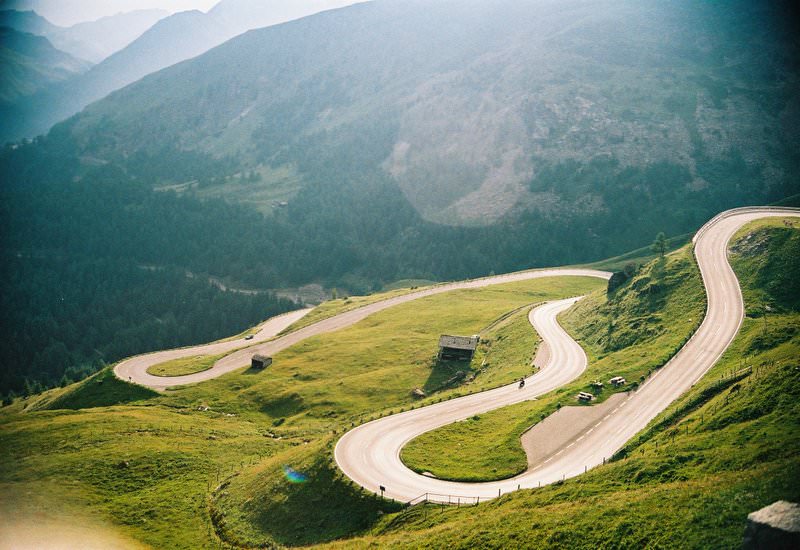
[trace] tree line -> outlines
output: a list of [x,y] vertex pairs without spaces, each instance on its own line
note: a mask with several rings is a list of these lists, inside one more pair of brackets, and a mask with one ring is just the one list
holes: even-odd
[[[556,212],[524,211],[486,227],[451,227],[423,221],[391,178],[383,170],[364,171],[360,155],[379,156],[381,152],[362,148],[358,154],[295,159],[307,183],[287,206],[268,218],[246,205],[153,190],[163,166],[171,181],[230,175],[240,160],[161,150],[101,164],[79,158],[73,142],[58,128],[31,143],[6,147],[0,154],[0,244],[4,341],[13,343],[1,352],[0,392],[25,391],[25,381],[51,385],[133,353],[206,341],[224,336],[295,305],[270,295],[247,296],[222,292],[201,279],[186,279],[187,270],[262,289],[292,287],[314,282],[356,293],[370,293],[397,279],[452,280],[535,267],[585,262],[611,256],[645,244],[660,230],[672,235],[693,230],[718,211],[748,201],[765,202],[789,193],[791,189],[754,190],[734,178],[692,191],[686,170],[662,162],[641,168],[623,168],[614,159],[543,166],[531,183],[531,190],[555,192],[563,206]],[[599,203],[583,209],[571,206],[589,193],[599,198]],[[717,162],[716,169],[723,174],[739,166]]]

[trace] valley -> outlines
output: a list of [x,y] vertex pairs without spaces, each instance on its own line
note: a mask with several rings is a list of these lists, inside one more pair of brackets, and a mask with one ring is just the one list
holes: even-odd
[[[14,454],[20,458],[27,456],[25,469],[5,470],[2,483],[33,490],[32,479],[26,482],[27,476],[46,472],[49,464],[63,463],[66,457],[72,455],[75,468],[82,462],[74,462],[80,455],[95,465],[83,475],[84,468],[57,474],[57,478],[72,480],[69,485],[96,504],[107,502],[99,507],[107,510],[126,509],[135,504],[141,511],[152,510],[148,516],[136,515],[137,519],[119,527],[121,533],[134,534],[141,540],[159,546],[189,547],[199,545],[205,536],[221,536],[229,543],[242,546],[261,545],[271,540],[290,545],[331,540],[369,528],[367,539],[354,539],[356,546],[375,539],[398,545],[393,533],[404,525],[406,544],[412,547],[422,543],[437,545],[437,537],[448,531],[450,521],[458,522],[464,513],[477,514],[487,526],[494,524],[483,515],[491,510],[494,515],[498,509],[511,514],[528,499],[552,498],[556,501],[567,496],[580,507],[585,499],[572,494],[582,486],[601,483],[619,469],[630,468],[641,462],[638,449],[652,439],[682,437],[681,432],[662,428],[687,415],[692,419],[699,406],[704,410],[718,401],[719,392],[732,385],[727,380],[721,390],[714,390],[718,377],[705,378],[684,397],[680,398],[639,436],[626,445],[618,456],[630,456],[634,463],[618,458],[604,466],[595,468],[573,481],[558,482],[550,489],[524,490],[474,508],[448,511],[432,511],[422,504],[401,513],[392,502],[371,496],[351,484],[332,463],[333,445],[340,433],[348,431],[354,422],[359,423],[385,415],[385,422],[410,413],[395,414],[398,410],[413,408],[415,414],[443,406],[456,406],[463,398],[456,397],[464,391],[458,388],[440,390],[418,403],[408,396],[408,389],[421,382],[419,376],[431,368],[422,358],[431,352],[430,343],[424,344],[425,338],[411,345],[429,349],[416,361],[422,361],[405,373],[410,366],[390,367],[407,352],[395,344],[392,334],[396,331],[382,325],[405,319],[404,323],[423,326],[438,318],[439,330],[430,326],[423,331],[432,339],[438,332],[460,326],[463,332],[475,331],[479,327],[492,325],[491,318],[518,306],[548,299],[539,291],[530,292],[532,283],[543,290],[565,278],[548,277],[481,288],[457,290],[421,299],[425,306],[422,310],[414,300],[366,317],[352,327],[332,333],[329,337],[317,336],[276,355],[272,371],[256,374],[241,371],[225,374],[197,385],[177,387],[162,395],[155,393],[124,398],[116,403],[102,401],[102,394],[110,392],[114,385],[120,385],[121,397],[135,387],[113,378],[109,373],[98,387],[99,380],[91,378],[73,387],[50,392],[1,409],[3,448],[15,449]],[[793,335],[777,344],[769,343],[750,352],[749,366],[756,365],[765,372],[773,373],[768,380],[791,373]],[[753,386],[755,373],[738,368],[742,337],[747,343],[758,333],[761,321],[745,321],[743,332],[712,372],[737,370],[734,380],[744,379],[753,390],[762,386]],[[513,370],[505,374],[502,364],[492,366],[464,387],[470,393],[477,389],[514,380]],[[32,445],[39,439],[35,434],[44,428],[41,422],[52,423],[52,428],[45,429],[41,436],[76,438],[83,442],[74,448],[60,444],[34,458]],[[791,462],[791,439],[780,436],[783,445],[790,445],[768,462],[774,480],[784,479],[781,473]],[[171,500],[170,513],[156,503],[172,490],[198,495],[194,505],[173,505],[185,499]],[[650,341],[648,333],[634,328],[629,341],[619,349],[634,357],[637,347]],[[512,363],[528,370],[532,359],[531,344],[509,355],[497,350],[503,357],[516,358]],[[194,538],[187,538],[185,533],[178,540],[168,525],[179,516],[182,522],[196,526]],[[775,488],[759,485],[763,475],[756,468],[736,482],[761,487],[758,491],[775,495]],[[294,471],[302,472],[308,482],[294,485],[283,477],[282,465],[290,464]],[[338,500],[337,506],[309,509],[307,500],[320,498],[321,493]],[[664,458],[671,456],[673,445],[664,444],[660,447],[648,448],[647,463],[658,462],[660,453],[669,452]],[[538,400],[529,402],[537,409],[528,415],[538,417],[540,411],[555,411],[553,403],[546,400],[541,404]],[[691,483],[675,498],[682,502],[695,492],[704,490],[702,484]],[[303,518],[310,514],[308,521],[316,522],[317,527],[312,531],[299,529],[306,520],[301,520],[296,529],[288,517]],[[797,231],[778,222],[759,230],[780,234]],[[590,343],[590,362],[584,379],[598,377],[593,362],[597,358]],[[507,528],[495,526],[484,535],[501,538],[511,536]],[[598,492],[590,501],[601,509],[621,496],[598,501],[600,497]],[[730,236],[744,220],[733,217],[725,232]],[[791,318],[791,311],[776,315],[770,323],[785,323]],[[439,535],[425,534],[431,520],[440,525]],[[562,293],[580,293],[581,284],[560,288]],[[125,433],[136,435],[138,450],[129,447]],[[625,286],[616,292],[633,300],[632,288]],[[565,392],[558,391],[554,394],[562,400],[576,391],[568,386]],[[727,484],[725,469],[714,475],[717,483]],[[606,289],[598,288],[586,300],[601,299]],[[752,283],[743,280],[744,295],[751,296]],[[727,425],[723,423],[716,428],[714,437],[720,437]],[[511,325],[499,325],[494,340],[504,332]],[[413,321],[402,311],[412,308],[417,314]],[[643,395],[648,385],[632,392],[633,398]],[[127,478],[128,489],[120,493],[118,484]],[[487,421],[493,413],[481,414],[479,425]],[[714,414],[708,413],[709,430],[714,426]],[[717,536],[730,536],[730,532],[720,527]],[[430,408],[423,405],[443,399],[443,402]],[[584,293],[598,284],[583,285]],[[727,468],[751,468],[740,463]],[[425,483],[442,483],[424,476]],[[769,254],[768,248],[760,248],[758,254]],[[179,442],[179,450],[165,451]],[[671,290],[666,286],[664,292],[682,292],[678,288]],[[663,321],[670,327],[673,322],[670,316]],[[685,403],[695,403],[700,395],[705,396],[687,409]],[[109,478],[97,477],[105,469]],[[669,370],[659,371],[659,376],[669,375]],[[730,369],[732,357],[738,367]],[[581,321],[570,330],[580,330]],[[668,480],[662,490],[671,490]],[[785,484],[784,490],[791,490],[792,483]],[[656,259],[650,263],[656,267],[661,260]],[[376,337],[383,338],[385,343],[380,345]],[[28,442],[21,446],[23,434]],[[389,515],[381,519],[380,510]],[[577,387],[582,387],[585,382],[577,381]],[[492,344],[493,348],[501,343],[502,339]],[[661,492],[661,484],[652,487]],[[637,449],[635,459],[631,454],[633,449]],[[225,441],[224,447],[216,443],[221,440]],[[53,429],[61,432],[63,436],[57,436]],[[117,467],[123,461],[129,466]],[[607,490],[614,494],[613,484]],[[498,409],[496,414],[503,414],[504,409]],[[558,533],[558,529],[542,532]],[[792,407],[791,401],[782,406]],[[441,318],[442,310],[449,312]],[[728,373],[722,380],[731,379]],[[459,322],[458,315],[466,315]]]
[[0,12],[0,385],[0,550],[22,547],[197,549],[298,548],[737,548],[757,534],[751,512],[781,500],[800,503],[800,221],[800,10],[791,1],[612,0],[3,0]]
[[[657,2],[501,2],[490,9],[480,1],[439,0],[431,7],[395,0],[379,0],[331,10],[240,34],[199,55],[149,74],[99,100],[32,141],[8,142],[0,152],[0,205],[5,223],[0,249],[8,269],[0,271],[3,286],[10,290],[3,326],[25,328],[3,334],[21,344],[0,352],[0,361],[12,366],[0,376],[0,392],[19,394],[77,379],[127,355],[209,341],[264,320],[229,293],[175,280],[175,273],[188,271],[241,288],[274,289],[269,315],[333,293],[366,295],[401,280],[454,281],[533,268],[590,263],[647,245],[657,233],[690,234],[718,211],[747,204],[797,204],[797,158],[796,44],[782,3],[758,5],[742,1],[729,11],[685,1],[669,8]],[[200,41],[202,26],[242,0],[227,0],[212,14],[184,13],[162,19],[141,38],[157,34],[162,47],[186,31]],[[152,286],[170,287],[170,297],[201,293],[226,304],[203,323],[195,299],[120,302],[120,285],[136,294]],[[44,330],[56,364],[48,365],[29,340],[52,322],[66,330]],[[78,338],[73,317],[85,311],[91,345]],[[131,276],[129,264],[164,266],[164,272]],[[89,274],[98,263],[116,274],[108,284]],[[69,312],[54,307],[64,297]],[[294,292],[306,286],[323,292]]]

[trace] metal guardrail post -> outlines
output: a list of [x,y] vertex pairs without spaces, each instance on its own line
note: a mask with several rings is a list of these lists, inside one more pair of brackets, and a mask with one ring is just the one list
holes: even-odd
[[734,215],[751,211],[763,211],[765,210],[775,212],[797,213],[799,209],[795,207],[765,207],[749,206],[731,209],[720,213],[704,224],[695,234],[692,240],[693,243],[697,241],[702,234],[710,227],[720,220]]

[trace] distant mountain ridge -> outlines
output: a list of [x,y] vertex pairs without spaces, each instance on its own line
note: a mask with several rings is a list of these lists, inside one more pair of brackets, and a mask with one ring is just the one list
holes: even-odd
[[57,32],[59,28],[43,17],[31,10],[0,9],[0,26],[11,28],[21,32],[25,32],[41,36]]
[[294,166],[323,178],[325,167],[349,162],[347,169],[363,173],[377,169],[394,179],[412,205],[427,220],[446,224],[488,225],[522,215],[550,217],[572,211],[607,215],[624,202],[635,212],[634,195],[665,209],[668,202],[699,193],[718,200],[780,196],[797,187],[793,172],[800,146],[800,100],[797,75],[790,60],[797,51],[797,41],[779,24],[780,4],[764,6],[737,1],[735,10],[684,1],[666,6],[658,2],[423,2],[386,0],[351,7],[242,35],[201,56],[149,76],[95,104],[66,124],[81,151],[108,160],[137,151],[151,152],[171,148],[196,150],[218,157],[235,154],[250,169],[260,164]]
[[101,18],[97,20],[81,23],[68,27],[58,27],[34,11],[0,10],[0,25],[46,37],[55,47],[75,57],[96,64],[125,46],[169,13],[163,10],[139,10]]
[[155,71],[200,54],[248,30],[276,24],[312,14],[322,10],[352,3],[352,0],[307,0],[300,2],[289,0],[223,0],[207,13],[195,10],[177,13],[159,20],[130,44],[101,62],[84,75],[44,92],[5,114],[8,124],[0,134],[0,141],[34,136],[47,131],[53,124],[74,114],[90,103]]
[[0,105],[12,103],[50,85],[86,71],[90,67],[89,63],[75,58],[57,49],[44,37],[0,26]]
[[86,59],[94,63],[98,63],[125,47],[145,32],[160,20],[170,14],[164,10],[138,10],[106,17],[94,21],[79,23],[48,36],[58,48]]

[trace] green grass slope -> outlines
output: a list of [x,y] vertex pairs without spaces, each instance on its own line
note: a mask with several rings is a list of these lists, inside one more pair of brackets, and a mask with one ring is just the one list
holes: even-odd
[[[616,460],[575,479],[536,490],[517,492],[480,506],[454,509],[422,505],[385,518],[368,536],[332,544],[337,547],[389,546],[399,548],[559,548],[638,547],[661,548],[731,548],[740,546],[747,513],[779,499],[797,501],[800,496],[800,362],[800,335],[792,328],[800,325],[800,309],[780,299],[783,291],[771,283],[779,278],[800,276],[800,255],[781,254],[798,235],[798,231],[779,223],[751,225],[733,241],[731,260],[743,287],[748,313],[771,303],[782,310],[764,318],[747,315],[741,331],[727,352],[703,380],[661,414],[651,426],[625,447]],[[598,337],[589,347],[605,346],[606,340]],[[755,240],[764,244],[756,248],[742,245]],[[769,258],[775,251],[779,260]]]
[[[258,374],[243,370],[206,383],[154,396],[137,396],[128,384],[118,388],[133,399],[118,405],[97,406],[97,381],[70,386],[0,408],[0,490],[4,507],[21,508],[25,502],[47,500],[65,503],[61,520],[91,509],[96,519],[120,534],[158,548],[262,547],[322,543],[337,547],[601,547],[736,547],[740,542],[746,513],[780,498],[795,500],[800,496],[798,417],[800,337],[791,328],[800,325],[800,311],[780,299],[780,290],[764,282],[778,276],[799,277],[800,267],[789,251],[777,265],[762,260],[794,239],[797,230],[779,225],[765,228],[765,244],[731,254],[751,312],[771,303],[767,317],[748,318],[729,352],[706,377],[625,448],[616,461],[559,485],[515,493],[476,507],[455,509],[424,506],[401,510],[366,493],[342,476],[332,463],[332,443],[353,423],[511,380],[528,362],[537,337],[524,329],[522,307],[561,296],[590,292],[603,283],[587,279],[543,280],[432,297],[377,314],[348,329],[307,341],[276,356],[274,366]],[[604,374],[620,372],[631,380],[655,367],[690,331],[688,303],[702,312],[702,299],[695,304],[696,278],[688,252],[681,251],[646,266],[607,301],[601,288],[564,318]],[[408,390],[450,377],[431,362],[439,332],[484,332],[489,343],[470,370],[475,377],[416,402]],[[757,367],[749,374],[726,377],[746,365]],[[557,394],[553,401],[567,402],[573,396]],[[511,341],[520,335],[528,341],[523,347]],[[635,332],[622,324],[638,322]],[[608,332],[608,319],[618,322]]]
[[270,547],[277,544],[294,546],[328,541],[362,531],[372,526],[386,513],[399,511],[402,506],[365,492],[344,477],[333,462],[333,439],[328,437],[292,449],[233,476],[218,486],[211,496],[211,514],[215,527],[224,540],[242,547]]
[[79,409],[105,407],[141,401],[157,396],[158,393],[148,388],[118,379],[113,373],[112,367],[108,367],[87,379],[61,390],[54,390],[43,394],[42,398],[34,401],[29,408],[36,410]]
[[[752,284],[743,289],[748,316],[762,316],[771,312],[780,312],[800,309],[800,279],[796,275],[796,265],[800,256],[800,233],[791,230],[800,226],[796,220],[766,219],[755,223],[736,234],[736,244],[731,248],[735,258],[741,259],[737,274],[740,278],[751,280]],[[763,254],[768,248],[769,254]]]
[[[78,410],[43,411],[23,413],[19,403],[0,411],[0,490],[9,507],[18,508],[31,499],[69,502],[81,512],[90,511],[123,534],[156,548],[207,548],[215,545],[206,498],[215,481],[276,450],[281,444],[266,436],[262,426],[217,412],[194,409],[128,405]],[[74,517],[69,509],[57,515],[64,522]]]
[[[521,364],[500,362],[502,345],[484,346],[465,377],[445,385],[455,375],[453,365],[439,365],[434,362],[440,332],[472,333],[503,326],[508,312],[542,301],[586,293],[604,285],[593,278],[550,278],[430,297],[376,314],[345,330],[311,339],[276,355],[273,365],[264,371],[242,370],[199,385],[159,394],[114,379],[108,370],[92,379],[0,408],[0,493],[13,509],[22,506],[21,498],[77,502],[78,510],[91,509],[98,519],[117,528],[120,533],[158,548],[203,548],[219,546],[221,540],[249,545],[294,544],[328,541],[362,532],[395,508],[364,493],[341,475],[332,463],[331,442],[356,422],[512,380]],[[306,483],[288,483],[283,467],[290,467],[309,478]],[[410,393],[414,387],[430,388],[429,397],[417,401]]]

